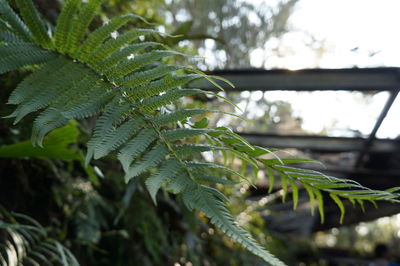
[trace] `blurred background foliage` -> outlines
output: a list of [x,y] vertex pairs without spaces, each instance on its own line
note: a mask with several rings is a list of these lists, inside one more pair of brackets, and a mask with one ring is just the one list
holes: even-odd
[[[23,123],[13,126],[11,120],[1,119],[0,124],[0,204],[5,210],[26,214],[39,222],[46,232],[46,236],[70,249],[81,265],[186,265],[261,265],[262,261],[232,242],[208,222],[206,217],[188,211],[179,197],[164,193],[158,194],[158,206],[154,206],[143,186],[144,177],[133,180],[126,186],[119,164],[112,156],[96,161],[91,167],[85,168],[82,161],[86,143],[94,123],[89,119],[78,124],[73,122],[47,136],[44,150],[30,146],[31,119],[27,118]],[[110,0],[103,6],[101,17],[94,23],[101,24],[108,17],[130,12],[135,13],[158,25],[158,29],[178,37],[154,37],[175,49],[194,54],[200,53],[207,57],[178,63],[191,64],[203,69],[224,68],[250,68],[250,53],[272,37],[277,38],[289,30],[288,20],[299,0],[279,0],[269,4],[254,5],[250,2],[241,0]],[[259,202],[245,200],[250,193],[247,185],[230,188],[218,187],[233,200],[229,206],[241,225],[248,229],[259,242],[289,265],[322,265],[318,255],[317,245],[324,246],[332,236],[345,248],[351,248],[351,242],[343,240],[353,233],[358,237],[357,228],[339,229],[348,230],[345,234],[338,230],[315,235],[315,242],[305,238],[280,235],[269,230],[257,207]],[[289,102],[270,102],[265,97],[248,93],[234,94],[228,96],[244,110],[244,116],[251,120],[246,122],[216,115],[209,119],[212,125],[229,124],[236,132],[257,131],[278,133],[287,132],[303,133],[301,118],[295,115]],[[27,73],[15,72],[0,76],[0,117],[10,114],[11,110],[5,103],[11,91]],[[49,21],[55,23],[61,1],[35,0],[36,4]],[[224,104],[215,98],[197,97],[181,104],[217,106],[224,111],[232,111],[232,107]],[[372,225],[368,225],[369,231],[356,241],[372,243],[375,236],[368,238],[369,233],[376,232]],[[355,252],[366,254],[372,250],[372,244]],[[241,168],[236,162],[231,162],[230,167]],[[214,154],[209,159],[223,160]],[[0,234],[0,238],[7,238],[6,234]],[[264,110],[260,114],[253,110]],[[139,23],[135,27],[145,27]],[[188,60],[180,58],[170,60]]]

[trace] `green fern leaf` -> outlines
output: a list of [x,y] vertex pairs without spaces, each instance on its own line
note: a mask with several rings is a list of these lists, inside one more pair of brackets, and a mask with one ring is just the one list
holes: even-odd
[[175,159],[171,159],[166,161],[161,165],[159,170],[154,174],[147,178],[145,182],[147,188],[154,203],[156,204],[156,195],[158,191],[165,182],[169,179],[171,179],[178,174],[178,172],[182,170],[182,164]]
[[12,33],[10,32],[14,32],[5,21],[2,20],[1,15],[0,13],[0,30],[2,31],[6,31]]
[[[73,63],[66,64],[62,69],[51,75],[53,76],[48,80],[53,83],[45,84],[40,92],[30,98],[26,98],[9,117],[15,117],[14,124],[19,122],[23,117],[32,112],[36,111],[49,105],[59,96],[59,91],[64,89],[68,89],[72,87],[71,79],[78,79],[84,78],[85,73],[78,65]],[[55,76],[60,78],[58,80],[54,80]]]
[[321,223],[323,223],[325,219],[324,208],[324,204],[323,197],[320,191],[315,189],[313,189],[313,191],[316,196],[316,197],[318,204],[318,208],[320,216]]
[[87,144],[88,150],[85,161],[85,164],[88,165],[94,153],[94,150],[97,149],[96,147],[102,144],[103,138],[114,131],[116,126],[121,123],[125,113],[127,113],[130,108],[130,106],[126,104],[119,104],[119,98],[116,98],[108,104],[105,108],[104,112],[99,118],[96,123],[96,126],[93,133],[91,138]]
[[172,72],[181,69],[183,67],[160,64],[157,67],[147,70],[139,72],[134,73],[123,78],[114,81],[118,84],[122,86],[131,87],[138,87],[143,85],[153,80],[163,77]]
[[[323,181],[324,182],[319,181],[309,182],[309,184],[316,188],[323,190],[332,189],[332,188],[336,189],[341,188],[354,188],[352,185],[344,183],[335,183],[331,181],[327,180]],[[307,182],[308,180],[301,179]]]
[[46,232],[39,223],[28,216],[16,213],[9,213],[2,209],[1,212],[2,217],[6,217],[12,222],[0,221],[0,232],[6,239],[2,245],[0,255],[0,261],[1,265],[57,265],[80,266],[76,259],[69,250],[56,241],[53,240],[48,237]]
[[111,33],[119,29],[129,21],[137,17],[129,14],[127,15],[119,16],[112,19],[107,23],[90,34],[86,40],[83,44],[79,49],[77,53],[77,57],[84,62],[86,62],[85,59],[88,59],[88,55],[94,50],[100,46],[105,40],[111,36]]
[[86,31],[95,16],[97,11],[104,0],[89,0],[80,10],[78,15],[73,19],[72,25],[68,33],[66,44],[66,50],[69,54],[74,56],[78,49],[78,42],[83,39]]
[[20,13],[25,23],[29,29],[32,34],[33,38],[37,44],[39,44],[45,48],[50,48],[52,45],[51,41],[44,23],[39,14],[32,1],[30,0],[16,0],[16,3],[20,11]]
[[230,173],[231,174],[235,175],[245,180],[247,180],[246,177],[245,177],[239,173],[225,166],[219,165],[212,163],[206,163],[190,162],[186,162],[186,165],[190,171],[192,171],[195,173],[201,171],[201,172],[205,170],[206,169],[220,169]]
[[208,183],[215,183],[227,185],[234,185],[239,183],[239,182],[218,177],[201,174],[194,174],[195,179],[198,181]]
[[183,193],[183,198],[185,203],[189,209],[196,209],[204,212],[206,216],[210,218],[211,223],[212,223],[219,228],[226,234],[245,248],[254,254],[262,258],[267,262],[273,265],[285,265],[283,263],[257,244],[245,230],[238,226],[230,214],[221,198],[216,195],[214,191],[210,188],[202,186],[198,186],[192,190],[188,190]]
[[141,109],[147,112],[150,112],[167,105],[172,103],[183,97],[191,96],[196,94],[205,93],[201,90],[195,89],[183,89],[177,88],[160,95],[149,98],[143,100],[140,106]]
[[94,84],[92,88],[88,90],[88,94],[78,99],[74,99],[76,100],[68,104],[69,109],[61,113],[65,116],[65,117],[69,119],[80,119],[92,116],[99,113],[105,106],[109,102],[114,98],[114,93],[110,90],[111,86],[107,84],[103,83],[97,83],[99,84]]
[[6,44],[7,45],[21,45],[26,44],[19,36],[9,31],[4,30],[1,30],[0,33],[0,43],[2,42]]
[[173,147],[176,154],[181,158],[185,158],[189,156],[190,156],[204,152],[221,149],[224,149],[216,146],[203,145],[193,144],[185,144],[183,145],[174,145]]
[[298,193],[298,188],[296,183],[293,179],[289,178],[288,177],[288,181],[292,189],[293,206],[294,211],[295,210],[297,209],[299,196],[298,194],[299,192]]
[[14,46],[0,45],[0,74],[1,74],[27,66],[45,63],[55,58],[55,54],[51,52],[38,48],[37,46],[26,43],[22,43]]
[[212,112],[214,112],[206,109],[182,109],[171,113],[159,115],[157,116],[152,119],[155,124],[160,127],[164,126],[171,123],[176,123],[176,122],[184,120],[195,115],[198,115]]
[[156,62],[165,57],[175,55],[182,55],[181,53],[173,51],[165,50],[155,50],[150,52],[139,55],[133,58],[122,62],[115,67],[111,68],[111,69],[104,72],[106,76],[123,78],[123,77],[146,66]]
[[69,120],[62,115],[60,111],[53,108],[48,108],[37,117],[34,122],[32,132],[31,140],[33,144],[37,143],[40,147],[42,147],[43,139],[46,134],[53,130],[66,124]]
[[345,213],[345,208],[342,202],[338,196],[332,193],[329,194],[330,196],[337,205],[339,208],[341,213],[340,220],[341,225],[343,222],[344,217]]
[[112,38],[91,52],[87,57],[88,58],[83,58],[89,65],[96,66],[97,63],[106,59],[121,48],[134,41],[140,37],[150,33],[156,32],[154,30],[146,29],[132,29],[127,32],[122,34],[115,38]]
[[320,162],[311,159],[297,158],[289,158],[287,159],[282,158],[278,159],[257,159],[260,161],[265,165],[271,166],[276,165],[280,165],[278,164],[285,165],[290,164],[309,163],[316,163],[320,164]]
[[118,97],[117,97],[107,105],[103,113],[96,122],[96,126],[94,130],[93,137],[99,137],[104,136],[111,132],[113,128],[117,126],[125,119],[131,108],[130,105],[124,102]]
[[272,169],[270,167],[266,167],[267,173],[269,178],[268,181],[269,179],[268,187],[269,185],[268,192],[269,193],[271,193],[274,187],[275,180],[275,176]]
[[125,147],[122,149],[118,155],[118,158],[122,165],[125,172],[127,172],[131,164],[136,158],[138,155],[145,151],[148,147],[156,138],[157,137],[155,131],[151,129],[142,129],[133,139],[126,143]]
[[158,80],[149,83],[149,84],[127,90],[130,96],[137,100],[151,97],[167,91],[171,90],[189,82],[200,77],[200,76],[192,74],[194,75],[182,75],[178,76],[168,75]]
[[162,131],[162,132],[164,136],[167,141],[172,142],[179,140],[183,140],[183,139],[205,134],[210,132],[214,132],[214,130],[210,129],[202,129],[184,128],[177,128],[179,129],[167,130]]
[[63,113],[69,110],[73,110],[75,106],[80,106],[87,103],[86,101],[82,103],[79,99],[84,98],[85,94],[89,93],[90,95],[90,90],[82,90],[82,88],[86,88],[93,84],[93,78],[91,75],[87,75],[87,76],[73,84],[71,88],[66,90],[58,96],[50,106],[36,118],[33,125],[32,134],[32,143],[38,143],[40,147],[44,136],[50,131],[67,123],[71,116],[66,117]]
[[20,18],[12,9],[9,5],[6,0],[0,0],[0,19],[5,20],[3,21],[10,25],[13,32],[23,39],[25,41],[31,42],[32,40],[32,36],[26,25],[24,23]]
[[74,20],[75,15],[79,9],[82,0],[67,0],[64,5],[58,18],[57,23],[55,29],[54,39],[54,43],[56,48],[59,52],[64,53],[66,49],[67,45],[67,40],[69,33],[72,29],[72,25]]
[[52,79],[52,75],[57,75],[57,72],[61,70],[65,65],[66,61],[60,58],[55,58],[42,66],[34,72],[26,77],[22,82],[18,84],[17,88],[12,92],[8,100],[8,104],[19,104],[23,102],[27,99],[32,98],[42,90],[48,90],[44,86],[47,84],[49,86]]
[[355,199],[355,201],[359,204],[361,209],[364,214],[365,212],[365,210],[364,201],[359,199]]
[[303,185],[307,192],[309,196],[310,201],[311,213],[313,217],[315,210],[315,195],[312,189],[309,185],[305,184],[303,184]]
[[106,155],[115,150],[123,144],[132,136],[139,130],[143,127],[144,123],[143,119],[134,119],[124,123],[120,126],[105,136],[102,141],[99,145],[93,147],[94,159],[98,159]]
[[[96,69],[103,70],[101,71],[106,72],[120,62],[127,59],[131,55],[144,49],[149,48],[154,46],[158,46],[162,45],[162,44],[154,42],[140,42],[142,43],[137,43],[128,45],[120,50],[112,54],[112,55],[100,62],[95,65]],[[118,83],[122,83],[124,82],[120,82]]]
[[[283,190],[286,196],[288,183],[292,186],[294,209],[298,201],[297,183],[303,184],[309,193],[312,204],[317,199],[322,222],[324,218],[322,192],[329,193],[340,209],[341,198],[347,198],[355,202],[382,200],[398,202],[398,192],[370,190],[353,181],[331,177],[315,171],[288,166],[295,163],[313,162],[312,160],[296,159],[281,159],[274,154],[275,150],[252,146],[240,136],[225,127],[206,129],[207,117],[193,125],[193,117],[216,111],[201,109],[183,109],[163,108],[185,97],[206,92],[195,89],[181,89],[188,83],[197,78],[205,78],[220,87],[215,81],[216,77],[210,77],[199,71],[177,66],[162,64],[164,57],[185,54],[167,50],[155,50],[161,43],[147,42],[134,43],[142,36],[156,31],[145,29],[120,29],[129,22],[140,17],[133,15],[127,15],[114,18],[93,32],[84,40],[87,29],[103,0],[67,0],[57,21],[53,47],[47,29],[30,0],[17,0],[24,22],[20,20],[5,0],[0,0],[0,73],[32,65],[33,73],[24,79],[10,97],[9,103],[17,104],[17,108],[10,116],[17,122],[29,113],[40,111],[33,124],[32,141],[40,144],[47,133],[73,119],[79,119],[99,114],[92,138],[88,143],[86,163],[92,158],[101,158],[120,148],[118,156],[124,170],[126,182],[139,175],[150,174],[145,183],[154,202],[157,192],[164,183],[168,183],[166,188],[174,193],[183,193],[184,202],[191,208],[195,208],[204,212],[216,226],[253,253],[276,265],[282,264],[259,246],[237,225],[225,206],[227,198],[215,189],[205,187],[198,184],[218,184],[231,185],[237,182],[205,174],[210,169],[219,169],[240,177],[244,176],[222,165],[183,161],[185,157],[213,150],[221,150],[224,156],[242,159],[244,174],[248,163],[257,172],[259,162],[264,165],[270,177],[270,192],[274,184],[274,170],[281,176]],[[49,257],[62,256],[62,263],[67,264],[68,252],[58,245],[43,245],[41,247]],[[187,144],[186,138],[196,137],[194,144],[205,139],[210,145]],[[274,155],[275,159],[259,158],[266,154]],[[40,255],[33,259],[41,262]],[[228,101],[222,95],[214,95]],[[186,72],[195,74],[181,74]]]
[[129,169],[125,176],[125,182],[127,183],[133,178],[152,168],[158,166],[164,159],[165,161],[165,157],[168,153],[168,148],[163,144],[158,144],[152,148],[149,152],[145,154],[141,160],[141,161],[137,162],[132,166]]
[[280,177],[282,190],[283,191],[282,196],[282,201],[285,202],[288,191],[288,184],[287,186],[288,181],[288,177],[285,173],[279,172],[278,173]]
[[196,183],[187,175],[189,174],[184,171],[182,171],[177,174],[171,178],[166,188],[169,192],[170,191],[175,194],[181,193],[185,190],[190,189],[196,186]]

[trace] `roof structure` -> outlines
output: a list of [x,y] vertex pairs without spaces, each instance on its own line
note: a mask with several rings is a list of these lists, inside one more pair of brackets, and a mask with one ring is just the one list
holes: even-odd
[[[294,71],[288,70],[269,70],[257,69],[235,70],[220,70],[209,72],[207,74],[217,75],[227,79],[236,85],[234,89],[221,81],[220,85],[227,91],[268,91],[273,90],[308,91],[333,90],[370,92],[389,91],[389,96],[375,124],[368,137],[339,137],[296,135],[279,135],[260,132],[240,134],[252,144],[261,146],[279,148],[293,148],[311,153],[314,158],[318,159],[326,154],[335,154],[340,155],[347,152],[355,155],[348,162],[344,168],[328,164],[325,169],[317,169],[331,175],[356,180],[368,187],[376,189],[386,189],[391,187],[400,186],[400,138],[394,139],[377,139],[376,134],[400,91],[400,68],[349,68],[347,69],[307,69]],[[273,212],[279,210],[282,215],[264,216],[271,229],[285,233],[308,234],[314,231],[327,229],[339,226],[339,213],[334,203],[329,203],[326,207],[327,222],[320,224],[317,217],[310,217],[306,193],[304,191],[299,194],[302,198],[298,212],[293,212],[290,203],[275,204],[271,207]],[[371,220],[384,216],[400,213],[400,206],[395,204],[381,203],[378,210],[371,206],[366,206],[366,212],[348,206],[349,211],[344,220],[344,225]],[[199,81],[191,85],[194,87],[212,90],[214,86],[204,81]],[[260,188],[253,192],[253,197],[258,198],[266,196],[266,188]],[[302,223],[298,223],[301,218]]]

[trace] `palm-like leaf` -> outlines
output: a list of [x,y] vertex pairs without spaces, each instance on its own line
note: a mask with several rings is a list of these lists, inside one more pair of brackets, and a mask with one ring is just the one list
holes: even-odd
[[[26,215],[15,213],[11,214],[4,210],[2,210],[0,216],[4,216],[5,220],[0,222],[0,235],[2,238],[0,240],[2,244],[0,247],[0,264],[5,266],[22,265],[47,265],[80,266],[76,259],[69,250],[58,242],[48,237],[47,233],[43,227],[38,222]],[[6,223],[6,219],[11,221]]]

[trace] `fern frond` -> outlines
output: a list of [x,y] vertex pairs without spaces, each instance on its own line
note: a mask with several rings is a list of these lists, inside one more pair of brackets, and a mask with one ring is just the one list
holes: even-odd
[[[44,136],[52,130],[65,124],[71,119],[80,118],[85,114],[95,114],[101,109],[102,105],[101,97],[98,98],[92,97],[94,94],[99,95],[103,92],[95,90],[96,86],[92,89],[82,90],[82,88],[87,88],[95,84],[95,82],[90,74],[80,80],[74,83],[70,88],[65,90],[50,104],[48,108],[37,117],[34,122],[32,132],[32,143],[37,143],[41,147]],[[69,111],[76,110],[76,108],[82,108],[83,105],[86,109],[75,116]],[[91,109],[91,105],[96,107],[92,108]],[[101,89],[101,87],[96,87]]]
[[180,98],[194,95],[202,93],[205,93],[201,90],[197,89],[182,89],[176,88],[161,95],[153,96],[154,97],[144,99],[141,103],[139,107],[146,112],[150,112],[156,110],[161,107],[171,104],[175,102]]
[[181,193],[185,190],[190,189],[196,186],[196,184],[190,177],[187,172],[183,171],[182,171],[170,178],[169,182],[166,188],[169,191],[176,194]]
[[296,183],[293,179],[288,179],[288,183],[289,183],[292,190],[293,207],[294,210],[298,209],[297,208],[299,196],[298,187]]
[[310,201],[311,210],[311,214],[314,215],[315,209],[315,195],[312,189],[309,185],[305,184],[303,184],[303,186],[306,190],[308,194]]
[[2,31],[13,32],[13,31],[5,21],[3,21],[2,17],[1,19],[1,14],[0,16],[0,30]]
[[90,65],[94,66],[99,62],[104,60],[117,51],[121,48],[129,44],[138,39],[138,38],[147,34],[155,32],[154,30],[146,29],[132,29],[127,32],[120,35],[107,41],[96,49],[91,52],[88,56],[82,59]]
[[106,135],[112,131],[114,127],[118,126],[123,120],[130,109],[130,106],[121,101],[120,97],[117,97],[107,105],[103,113],[96,122],[96,126],[93,133],[93,138],[100,137]]
[[52,45],[51,40],[48,34],[48,32],[43,21],[40,17],[39,13],[31,0],[16,0],[16,3],[20,11],[20,13],[26,25],[29,29],[35,42],[45,48],[50,48]]
[[70,120],[63,116],[59,110],[52,108],[48,108],[39,115],[35,120],[33,125],[32,132],[31,140],[33,144],[38,144],[42,148],[43,139],[49,132],[53,130],[66,124]]
[[134,100],[138,100],[151,97],[159,94],[171,90],[189,82],[200,77],[197,75],[168,75],[160,79],[149,83],[149,84],[138,87],[133,88],[126,91]]
[[287,173],[282,172],[278,172],[279,176],[280,176],[282,191],[283,191],[282,196],[282,202],[285,202],[287,194],[288,194],[288,175],[285,174]]
[[124,104],[119,104],[120,99],[118,97],[109,103],[108,103],[103,114],[99,118],[96,123],[96,126],[93,133],[91,138],[87,145],[88,147],[88,151],[86,159],[86,164],[88,164],[90,159],[93,155],[94,149],[102,142],[104,137],[111,133],[115,128],[124,118],[124,114],[127,113],[131,106]]
[[131,179],[154,167],[158,166],[163,160],[164,162],[165,157],[168,153],[168,148],[163,144],[158,144],[152,148],[149,152],[145,154],[141,160],[130,167],[126,173],[125,178],[125,182],[128,183],[130,179]]
[[193,116],[212,112],[211,110],[203,109],[182,109],[171,113],[165,114],[160,115],[156,116],[152,119],[155,125],[161,127],[171,123],[175,123],[179,121],[181,121]]
[[66,44],[66,50],[70,55],[74,56],[78,49],[78,42],[82,40],[84,36],[87,29],[95,16],[97,11],[101,5],[104,0],[90,0],[84,4],[82,8],[79,10],[79,14],[73,19],[72,24],[68,33]]
[[239,183],[239,182],[231,180],[218,177],[201,174],[196,174],[192,175],[194,176],[196,180],[202,183],[204,182],[207,183],[215,183],[227,185],[234,185]]
[[25,43],[18,43],[18,45],[9,46],[7,45],[0,45],[0,74],[1,74],[18,69],[22,67],[45,63],[55,58],[55,54],[51,52],[40,49],[36,46],[31,44]]
[[340,219],[340,223],[342,223],[344,218],[345,212],[345,208],[340,198],[336,195],[332,193],[330,193],[330,196],[337,205],[339,207],[341,214]]
[[321,223],[323,223],[325,219],[324,206],[324,202],[322,194],[319,190],[315,189],[313,189],[313,191],[316,197],[318,204],[318,208],[320,216]]
[[147,178],[145,182],[147,188],[154,203],[156,204],[156,195],[158,191],[165,182],[169,179],[171,179],[175,177],[178,173],[178,172],[182,170],[182,164],[178,161],[176,159],[172,159],[166,161],[161,165],[159,170],[154,174]]
[[[84,77],[85,73],[79,65],[74,63],[69,63],[67,62],[62,68],[52,75],[49,79],[45,80],[48,83],[44,83],[39,93],[34,94],[30,97],[26,97],[24,100],[17,108],[9,117],[15,117],[14,123],[18,123],[23,117],[32,112],[36,111],[49,105],[59,96],[59,91],[63,90],[68,89],[72,86],[71,81],[76,78],[80,79]],[[59,78],[56,81],[54,78],[55,76]]]
[[165,76],[177,70],[182,69],[182,67],[161,64],[151,69],[138,72],[134,73],[123,78],[114,81],[118,84],[122,86],[129,87],[127,88],[133,87],[133,88],[141,86],[149,82]]
[[167,50],[155,50],[150,52],[138,55],[133,58],[122,62],[116,66],[105,72],[105,75],[108,76],[122,78],[131,73],[144,67],[144,66],[152,64],[156,62],[165,57],[175,55],[181,55],[183,54],[178,52]]
[[108,134],[103,137],[102,142],[98,145],[93,147],[94,159],[97,159],[105,156],[116,149],[123,144],[133,135],[144,126],[144,121],[141,119],[135,119],[126,122]]
[[204,170],[209,169],[220,169],[230,173],[231,174],[235,175],[245,180],[247,180],[243,175],[225,166],[216,164],[214,163],[206,163],[190,162],[186,162],[186,165],[190,171],[193,171],[193,173],[203,172]]
[[268,177],[268,182],[269,180],[268,187],[269,185],[268,192],[269,193],[271,193],[274,187],[275,180],[275,176],[272,169],[269,167],[265,167],[267,171]]
[[[208,76],[199,71],[179,66],[167,65],[162,62],[165,57],[184,54],[169,50],[159,50],[164,44],[152,42],[141,42],[139,37],[157,31],[150,29],[133,29],[121,30],[125,24],[141,17],[133,15],[124,15],[112,19],[85,37],[86,32],[103,0],[67,0],[58,19],[52,43],[45,25],[30,0],[16,0],[24,22],[14,12],[5,0],[0,0],[0,74],[23,67],[32,66],[33,73],[27,76],[10,95],[9,103],[18,105],[10,117],[15,117],[15,123],[36,110],[38,114],[33,124],[32,142],[40,145],[46,134],[73,119],[79,119],[99,115],[91,138],[87,145],[86,165],[93,158],[97,159],[116,151],[125,173],[125,182],[140,175],[147,178],[145,183],[154,202],[161,187],[167,183],[166,189],[175,193],[182,193],[184,201],[187,206],[204,212],[214,224],[234,240],[275,266],[283,264],[257,244],[242,228],[238,227],[225,205],[226,197],[216,190],[202,185],[215,184],[231,185],[238,183],[220,176],[206,175],[210,168],[246,179],[244,175],[220,164],[185,161],[187,157],[209,151],[220,150],[225,157],[229,156],[240,159],[245,167],[250,166],[256,173],[260,164],[265,166],[270,178],[270,192],[274,185],[275,178],[280,177],[285,196],[290,184],[295,209],[298,199],[298,185],[304,185],[313,204],[317,200],[321,219],[324,220],[322,192],[329,193],[342,212],[342,200],[347,199],[362,206],[364,200],[386,200],[399,203],[397,190],[384,191],[370,190],[353,181],[328,176],[318,172],[291,166],[294,164],[314,162],[302,159],[279,159],[274,150],[253,146],[226,127],[207,129],[207,117],[193,124],[193,117],[217,111],[202,109],[185,109],[163,108],[185,97],[206,92],[198,89],[183,89],[193,79],[204,78],[220,87],[214,80],[219,78]],[[68,252],[57,245],[43,245],[42,250],[49,257],[68,257]],[[206,140],[209,145],[188,144]],[[41,253],[32,260],[42,262]],[[266,159],[259,156],[272,155],[276,159]],[[36,241],[34,237],[28,241]]]
[[146,150],[152,142],[156,140],[157,136],[154,130],[150,129],[142,129],[133,139],[126,143],[125,147],[122,149],[118,155],[118,158],[122,165],[125,172],[127,172],[131,164],[136,158],[140,154]]
[[2,43],[2,42],[7,45],[11,45],[24,44],[25,42],[17,35],[12,32],[4,30],[1,30],[0,33],[0,43]]
[[204,212],[213,224],[235,241],[237,242],[254,254],[262,258],[267,262],[273,265],[285,265],[283,263],[267,251],[259,246],[253,238],[243,229],[237,225],[234,219],[230,214],[220,196],[213,189],[203,186],[198,186],[192,190],[188,190],[183,193],[183,198],[185,203],[189,209],[196,209]]
[[73,30],[72,25],[75,18],[75,15],[79,9],[82,0],[67,0],[64,5],[59,16],[58,15],[57,23],[55,28],[54,41],[55,46],[58,51],[64,53],[67,48],[67,39],[71,30]]
[[16,89],[14,89],[9,98],[7,104],[19,104],[39,93],[43,88],[45,84],[52,85],[50,82],[52,79],[52,75],[57,75],[57,72],[61,70],[66,63],[66,61],[60,58],[56,58],[51,60],[26,77],[21,83],[19,83]]
[[224,149],[219,147],[207,145],[189,144],[185,144],[183,145],[174,145],[174,149],[177,155],[181,158],[185,158],[192,155],[198,154],[204,152],[216,150],[220,149]]
[[[153,47],[154,46],[158,46],[162,45],[162,44],[155,42],[142,42],[140,43],[130,44],[116,52],[115,51],[112,55],[100,62],[95,65],[96,68],[105,72],[123,60],[125,60],[130,56],[135,53],[147,48]],[[118,83],[122,83],[124,82],[120,82]]]
[[68,109],[62,113],[66,118],[71,119],[80,119],[93,116],[94,115],[100,113],[100,112],[108,102],[114,98],[114,95],[111,90],[111,85],[107,84],[100,82],[101,83],[94,84],[92,88],[88,90],[88,93],[82,97],[72,102],[68,105]]
[[127,15],[119,16],[112,19],[110,21],[91,33],[83,44],[77,51],[77,57],[84,62],[86,62],[85,59],[87,59],[89,54],[94,50],[100,46],[106,39],[111,37],[111,33],[115,32],[129,21],[137,17],[129,14]]
[[162,132],[164,136],[167,141],[172,142],[179,140],[183,140],[183,139],[201,135],[212,132],[215,132],[215,130],[209,129],[203,129],[183,128],[177,128],[179,129],[168,130],[162,131]]
[[9,5],[6,0],[0,0],[0,19],[1,19],[8,24],[9,24],[14,33],[21,37],[24,41],[31,42],[32,40],[32,35],[31,33],[25,24],[20,18],[12,9]]
[[65,247],[58,242],[49,238],[46,231],[44,229],[39,223],[26,215],[14,213],[9,213],[2,209],[2,212],[11,222],[0,221],[0,232],[2,245],[0,247],[0,261],[1,265],[60,265],[80,266],[73,254]]

